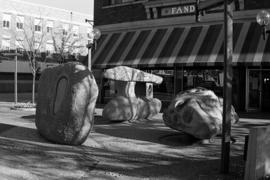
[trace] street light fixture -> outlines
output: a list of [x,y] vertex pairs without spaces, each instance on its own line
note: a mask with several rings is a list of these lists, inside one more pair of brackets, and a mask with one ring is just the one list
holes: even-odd
[[268,33],[269,35],[270,31],[270,30],[268,30],[267,31],[266,26],[269,25],[270,21],[270,14],[269,12],[265,10],[262,10],[257,14],[256,19],[258,24],[262,27],[262,32],[263,38],[265,41],[266,33]]
[[[86,46],[88,49],[88,67],[90,71],[91,69],[91,51],[93,47],[95,48],[96,39],[97,41],[101,36],[101,31],[99,29],[95,28],[94,28],[89,32],[88,36],[89,40],[88,38],[88,44]],[[85,23],[86,22],[93,26],[93,23],[92,25],[93,21],[91,20],[85,19]]]

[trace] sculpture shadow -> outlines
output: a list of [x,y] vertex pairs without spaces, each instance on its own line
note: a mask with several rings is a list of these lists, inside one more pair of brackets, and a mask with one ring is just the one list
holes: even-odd
[[[92,158],[92,156],[89,150],[78,147],[54,144],[46,141],[46,140],[40,137],[36,129],[22,127],[0,123],[0,143],[1,165],[0,176],[5,179],[40,179],[38,178],[47,179],[63,179],[67,178],[72,179],[76,179],[81,176],[83,172],[86,173],[95,168],[98,161]],[[4,167],[7,171],[3,171]]]
[[[207,155],[219,152],[220,146],[212,146],[201,148],[200,154],[194,156],[187,152],[181,150],[171,153],[167,153],[157,150],[156,153],[146,152],[142,150],[134,150],[126,151],[126,149],[120,150],[115,150],[102,147],[98,148],[86,146],[71,146],[48,143],[44,140],[39,138],[37,131],[33,129],[4,124],[0,124],[1,129],[0,140],[1,167],[5,167],[8,171],[0,171],[0,176],[9,179],[14,179],[17,175],[19,180],[20,178],[39,179],[95,179],[117,179],[119,173],[122,176],[141,178],[166,179],[212,179],[216,178],[227,179],[241,179],[244,166],[240,156],[235,156],[231,158],[231,166],[232,172],[228,175],[219,175],[219,159]],[[91,173],[92,169],[101,173]],[[17,129],[21,129],[25,133],[23,134]],[[108,142],[103,142],[105,146]],[[145,147],[148,147],[146,142]]]
[[110,121],[105,119],[100,115],[95,115],[94,121],[94,125],[105,125],[116,124],[123,123],[123,121],[122,120],[116,121]]
[[32,115],[28,115],[20,117],[27,120],[30,120],[31,122],[35,122],[35,119],[36,115],[34,114]]
[[36,129],[29,128],[18,126],[7,124],[0,123],[0,137],[5,138],[11,138],[17,140],[24,140],[39,143],[50,143],[43,138],[42,138]]
[[[220,162],[219,157],[214,157],[209,154],[220,156],[215,153],[220,152],[220,146],[210,146],[212,147],[200,148],[202,149],[199,154],[191,155],[189,151],[184,151],[185,148],[181,149],[181,148],[177,151],[169,153],[164,152],[161,150],[156,150],[156,153],[145,152],[143,148],[141,151],[137,150],[115,149],[117,150],[110,149],[106,152],[105,149],[93,152],[93,155],[98,159],[102,159],[107,163],[102,163],[97,166],[95,170],[107,172],[108,171],[115,175],[115,179],[118,179],[117,173],[128,176],[128,177],[122,179],[131,179],[129,177],[136,177],[139,179],[149,178],[150,179],[177,179],[194,180],[198,179],[207,180],[226,179],[230,180],[243,179],[244,169],[244,162],[241,155],[231,157],[230,166],[231,172],[227,175],[220,174]],[[109,178],[103,177],[100,179],[111,179]],[[147,149],[147,144],[145,144],[145,145]]]
[[155,143],[162,144],[170,146],[187,146],[192,145],[199,142],[201,140],[194,138],[194,137],[183,132],[173,130],[167,127],[159,120],[154,119],[152,120],[143,120],[134,122],[122,121],[113,122],[105,120],[100,116],[95,118],[94,132],[100,133],[106,135],[114,137],[123,138],[133,140],[137,140]]

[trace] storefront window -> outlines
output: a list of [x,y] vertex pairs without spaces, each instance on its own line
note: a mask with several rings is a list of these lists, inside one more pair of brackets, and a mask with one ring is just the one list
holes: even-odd
[[154,97],[159,99],[163,101],[168,101],[172,100],[172,99],[174,95],[174,71],[172,70],[153,70],[150,72],[156,75],[160,76],[163,78],[163,82],[161,84],[155,85],[154,83],[153,89]]
[[[215,69],[208,70],[202,69],[204,70],[189,70],[177,69],[175,73],[174,70],[167,70],[159,69],[155,70],[151,70],[145,71],[162,77],[164,81],[160,84],[153,84],[153,94],[154,98],[157,98],[161,100],[166,107],[166,103],[170,103],[174,96],[183,90],[185,90],[197,87],[202,87],[214,91],[217,96],[223,96],[223,71]],[[103,88],[105,101],[115,96],[115,92],[114,81],[104,79],[104,84]],[[145,83],[136,83],[136,95],[141,96],[145,96],[146,91],[141,90],[146,88]]]
[[184,73],[184,90],[190,89],[196,87],[201,87],[214,91],[218,96],[222,96],[223,84],[223,71],[221,70],[217,70],[213,69],[215,70],[185,70]]

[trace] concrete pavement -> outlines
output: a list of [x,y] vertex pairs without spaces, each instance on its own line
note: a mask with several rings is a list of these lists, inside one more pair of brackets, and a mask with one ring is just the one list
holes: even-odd
[[233,127],[232,132],[237,141],[231,147],[231,170],[229,175],[219,175],[221,141],[219,136],[210,142],[198,142],[184,134],[170,129],[165,126],[162,120],[162,114],[157,115],[151,120],[144,120],[134,123],[125,122],[119,123],[113,123],[103,120],[101,116],[102,109],[96,109],[95,124],[93,130],[84,144],[80,146],[70,146],[54,144],[45,140],[39,136],[34,123],[35,119],[35,111],[31,111],[11,110],[12,103],[4,102],[0,102],[0,153],[1,157],[0,166],[0,179],[47,179],[146,179],[188,179],[192,180],[231,179],[243,179],[244,164],[243,157],[244,136],[248,133],[248,128],[259,124],[264,125],[269,124],[269,119],[256,119],[256,121],[246,118],[241,118],[239,125]]

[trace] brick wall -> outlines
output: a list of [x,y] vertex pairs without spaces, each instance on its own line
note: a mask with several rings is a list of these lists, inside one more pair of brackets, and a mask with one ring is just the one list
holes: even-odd
[[145,20],[146,18],[146,14],[144,6],[142,3],[125,5],[119,6],[107,6],[103,7],[103,2],[100,0],[95,0],[95,12],[94,10],[95,25],[116,24],[114,23],[128,22],[141,20]]

